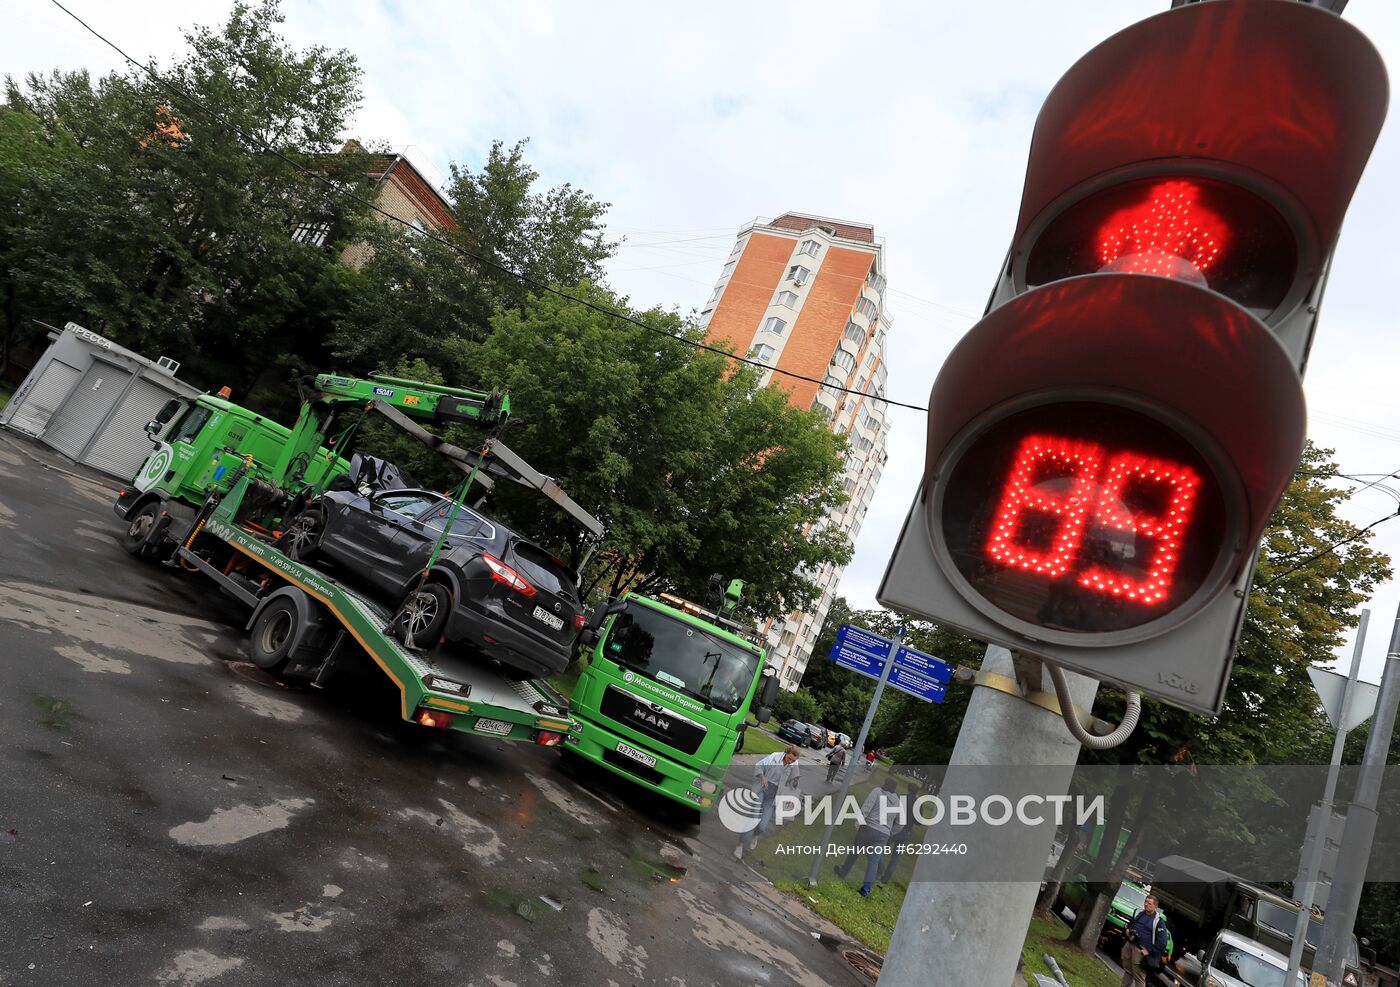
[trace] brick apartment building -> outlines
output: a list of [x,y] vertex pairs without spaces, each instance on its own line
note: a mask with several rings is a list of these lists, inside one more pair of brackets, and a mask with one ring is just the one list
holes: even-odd
[[[787,212],[775,220],[756,220],[743,228],[700,317],[710,340],[725,340],[762,363],[824,382],[819,384],[768,373],[763,381],[785,389],[795,407],[820,409],[834,429],[848,436],[849,449],[841,482],[851,498],[829,520],[855,540],[886,462],[886,421],[883,404],[866,398],[886,396],[885,340],[890,321],[884,308],[885,278],[883,243],[875,237],[873,226]],[[763,627],[783,688],[795,689],[801,680],[840,579],[841,567],[825,566],[813,576],[821,594],[811,612],[796,611]]]

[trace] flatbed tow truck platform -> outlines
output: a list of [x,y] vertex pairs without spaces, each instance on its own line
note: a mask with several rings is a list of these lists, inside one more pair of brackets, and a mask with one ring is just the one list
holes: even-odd
[[[572,727],[567,701],[542,680],[516,680],[471,657],[438,647],[425,651],[406,645],[396,636],[392,611],[329,575],[276,549],[274,533],[238,520],[238,511],[252,480],[244,476],[224,497],[212,496],[171,562],[207,574],[229,595],[251,607],[249,650],[253,663],[272,674],[306,678],[319,687],[354,646],[360,647],[399,689],[401,717],[423,726],[556,747]],[[191,549],[198,535],[224,543],[232,550],[222,569]]]

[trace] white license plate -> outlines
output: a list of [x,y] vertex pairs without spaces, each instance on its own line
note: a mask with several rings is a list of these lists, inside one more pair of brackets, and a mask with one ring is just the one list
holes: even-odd
[[476,721],[475,728],[477,732],[501,736],[508,735],[512,729],[512,724],[502,721],[491,719],[481,718]]
[[563,619],[550,613],[538,605],[533,612],[533,617],[538,620],[556,630],[563,628]]
[[635,749],[624,743],[619,743],[616,748],[617,752],[646,766],[654,768],[657,762],[655,757]]

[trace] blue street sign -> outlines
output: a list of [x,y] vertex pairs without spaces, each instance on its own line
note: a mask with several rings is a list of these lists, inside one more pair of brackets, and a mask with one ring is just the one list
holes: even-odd
[[936,657],[928,655],[912,648],[902,646],[896,651],[894,659],[895,665],[945,684],[951,681],[954,671],[953,666]]
[[863,629],[849,625],[842,625],[838,630],[835,643],[829,655],[838,665],[877,679],[881,676],[886,661],[893,647],[893,642]]
[[899,665],[895,665],[888,680],[889,685],[916,697],[935,703],[941,703],[946,695],[946,684]]
[[873,658],[882,662],[889,656],[894,642],[866,630],[850,625],[842,625],[838,630],[836,637],[836,644],[851,650],[862,652]]
[[839,643],[834,645],[830,653],[831,659],[841,666],[876,679],[880,678],[884,665],[884,661],[872,657],[860,651],[850,649]]

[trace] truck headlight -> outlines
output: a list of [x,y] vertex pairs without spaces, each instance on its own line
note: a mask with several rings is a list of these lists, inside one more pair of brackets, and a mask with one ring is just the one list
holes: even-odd
[[703,778],[698,778],[693,782],[693,786],[703,792],[710,794],[714,794],[717,790],[717,784],[710,780]]

